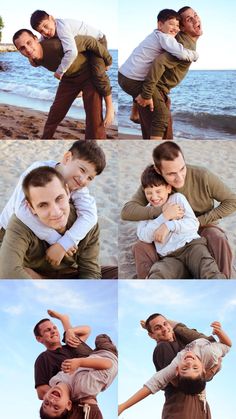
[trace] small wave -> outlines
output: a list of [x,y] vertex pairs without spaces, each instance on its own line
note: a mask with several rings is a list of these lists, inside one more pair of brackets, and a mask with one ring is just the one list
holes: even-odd
[[174,112],[173,115],[175,119],[189,124],[199,128],[206,129],[213,129],[217,131],[227,133],[231,135],[236,135],[236,117],[231,115],[214,115],[207,113],[202,112],[198,113],[186,112]]

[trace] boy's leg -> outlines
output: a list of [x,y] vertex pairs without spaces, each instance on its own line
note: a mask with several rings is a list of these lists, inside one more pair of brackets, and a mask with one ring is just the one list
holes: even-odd
[[225,275],[219,271],[219,269],[215,260],[211,255],[207,247],[207,243],[206,239],[202,237],[198,239],[193,240],[185,246],[186,250],[185,251],[185,262],[194,279],[226,279]]
[[63,77],[59,84],[54,101],[50,109],[46,123],[44,127],[42,138],[44,139],[48,139],[52,138],[59,124],[64,118],[69,110],[73,102],[76,98],[81,89],[81,84],[80,84],[83,79],[81,76],[71,77],[67,77],[63,76]]
[[199,234],[207,239],[207,246],[211,254],[214,258],[218,266],[220,271],[224,274],[227,279],[231,279],[232,261],[232,252],[226,235],[224,231],[215,225],[210,225],[212,226],[207,226],[200,228],[200,232]]
[[154,263],[158,261],[159,259],[155,246],[153,243],[146,243],[139,240],[133,245],[132,250],[135,260],[137,278],[140,279],[145,279]]
[[99,227],[97,223],[89,232],[83,240],[81,240],[78,246],[78,250],[76,254],[76,261],[78,265],[78,274],[77,278],[82,279],[101,279],[101,268],[99,264]]
[[169,257],[167,256],[155,263],[150,270],[149,274],[148,275],[148,279],[189,279],[190,277],[189,273],[183,262],[179,259],[178,259],[173,256]]

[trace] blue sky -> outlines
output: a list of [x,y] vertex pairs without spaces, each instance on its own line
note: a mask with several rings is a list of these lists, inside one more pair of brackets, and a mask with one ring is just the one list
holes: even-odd
[[[235,319],[236,315],[236,281],[185,280],[179,281],[135,281],[129,280],[119,282],[119,360],[120,364],[119,373],[119,402],[124,401],[140,388],[155,371],[152,361],[152,355],[155,343],[139,325],[139,320],[147,318],[151,313],[159,312],[171,319],[180,321],[209,335],[211,331],[210,325],[212,321],[217,320],[221,322],[224,329],[229,335],[234,343],[230,352],[223,360],[222,369],[207,386],[207,399],[211,407],[212,419],[235,419],[235,374],[236,356],[234,347],[236,339]],[[154,419],[160,418],[164,398],[161,391],[127,410],[121,415],[119,419],[139,419],[143,418]]]
[[[48,317],[46,310],[49,308],[69,314],[74,325],[89,324],[93,330],[87,343],[94,348],[94,339],[97,334],[105,332],[111,336],[117,345],[117,281],[44,281],[16,280],[14,281],[0,281],[1,304],[0,311],[0,331],[1,351],[0,372],[1,378],[0,391],[2,403],[1,408],[1,417],[32,419],[37,419],[40,402],[37,397],[34,387],[33,367],[36,357],[44,350],[44,346],[38,343],[34,338],[32,331],[35,324],[42,318]],[[117,379],[111,387],[97,398],[105,419],[115,419],[117,402]],[[59,320],[54,322],[59,326],[59,330],[62,331]]]
[[7,2],[8,1],[2,3],[0,13],[3,19],[4,23],[3,37],[2,42],[11,42],[12,36],[18,29],[26,27],[30,29],[30,24],[29,22],[31,14],[38,9],[44,10],[55,17],[66,18],[71,18],[83,21],[90,25],[100,29],[106,34],[108,41],[108,48],[117,48],[117,0],[82,1],[74,0],[65,1],[60,0],[55,2],[51,0],[25,0],[21,2],[14,0]]
[[236,3],[234,0],[215,0],[214,2],[202,0],[194,1],[190,0],[186,2],[182,0],[171,0],[168,2],[164,0],[157,1],[153,0],[146,2],[142,0],[132,0],[128,2],[127,0],[119,0],[119,61],[121,65],[127,57],[132,51],[156,26],[156,17],[159,11],[164,8],[170,8],[177,10],[186,5],[190,6],[197,11],[202,21],[204,34],[198,41],[197,49],[200,55],[200,57],[197,62],[192,64],[191,69],[236,69],[235,42],[235,29]]

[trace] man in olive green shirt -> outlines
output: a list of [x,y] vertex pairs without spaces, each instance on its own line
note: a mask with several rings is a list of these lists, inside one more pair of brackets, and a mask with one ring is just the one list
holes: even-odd
[[[220,270],[227,278],[231,278],[232,258],[232,253],[227,239],[224,232],[216,225],[218,220],[231,214],[236,211],[236,195],[215,175],[206,168],[186,165],[182,151],[178,145],[171,141],[167,141],[154,148],[153,155],[154,165],[157,172],[163,176],[167,183],[172,186],[172,191],[182,193],[187,199],[200,223],[199,234],[207,239],[209,251],[215,259]],[[162,208],[147,206],[147,201],[141,186],[130,201],[126,203],[122,210],[121,216],[123,220],[136,221],[157,218],[162,212]],[[152,265],[159,259],[153,244],[149,244],[139,241],[134,247],[134,253],[138,278],[146,278]],[[173,215],[172,219],[176,219],[180,215],[181,217],[179,205],[173,205]],[[163,241],[168,231],[160,226],[157,233],[159,239],[161,234]],[[218,202],[218,206],[214,207],[214,200]]]
[[[77,36],[75,39],[78,51],[77,57],[60,81],[54,101],[50,109],[42,137],[48,139],[52,138],[59,123],[63,120],[70,108],[73,102],[81,91],[83,92],[83,99],[86,117],[85,139],[104,139],[106,136],[102,115],[102,98],[94,86],[87,57],[85,52],[90,51],[103,58],[106,66],[112,65],[112,58],[106,48],[98,41],[95,38],[87,36]],[[13,42],[21,54],[28,58],[30,62],[38,66],[42,66],[51,71],[55,72],[64,54],[61,42],[58,38],[45,39],[40,42],[36,36],[28,29],[21,29],[14,34],[13,38]]]
[[[65,277],[73,268],[74,277],[82,279],[101,279],[101,270],[98,262],[99,250],[99,229],[97,225],[91,229],[84,239],[79,242],[77,248],[70,249],[59,265],[51,265],[46,258],[46,251],[49,246],[45,241],[41,240],[24,224],[14,215],[11,218],[4,235],[0,252],[0,279],[26,279],[50,277],[48,278]],[[45,225],[54,229],[60,234],[64,234],[67,229],[71,227],[76,218],[76,214],[75,209],[70,207],[69,201],[70,197],[69,190],[62,175],[52,167],[43,166],[33,170],[26,175],[23,182],[23,188],[29,208],[39,219]]]

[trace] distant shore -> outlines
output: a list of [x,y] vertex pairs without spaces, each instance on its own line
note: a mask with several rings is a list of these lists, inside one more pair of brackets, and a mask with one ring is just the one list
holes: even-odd
[[13,45],[15,44],[5,43],[0,43],[0,53],[3,52],[16,52],[17,50],[15,46]]

